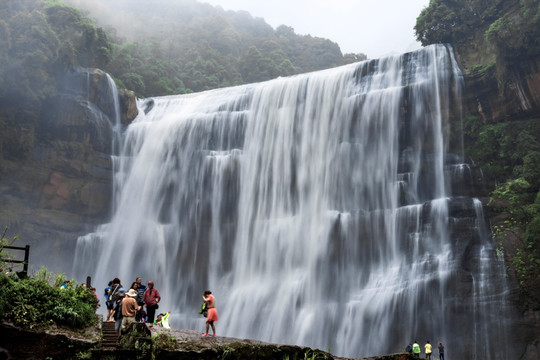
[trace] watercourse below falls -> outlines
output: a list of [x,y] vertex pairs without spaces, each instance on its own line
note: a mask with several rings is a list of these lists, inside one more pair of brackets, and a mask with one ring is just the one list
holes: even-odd
[[172,327],[203,330],[204,320],[198,313],[203,290],[212,289],[220,317],[217,327],[218,335],[316,347],[340,356],[357,357],[397,352],[416,339],[419,343],[443,341],[452,359],[514,359],[516,350],[505,344],[512,326],[503,261],[497,254],[479,200],[471,196],[478,180],[469,164],[464,163],[462,149],[450,141],[450,121],[460,122],[463,79],[450,47],[436,44],[419,51],[266,82],[191,94],[139,100],[140,115],[115,139],[113,209],[110,221],[78,239],[73,272],[80,279],[90,275],[98,288],[118,276],[126,287],[138,276],[154,281],[163,298],[159,311],[171,311]]

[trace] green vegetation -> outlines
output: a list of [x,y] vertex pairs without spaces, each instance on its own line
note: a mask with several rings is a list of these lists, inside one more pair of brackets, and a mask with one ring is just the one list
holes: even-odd
[[167,350],[173,350],[177,348],[176,338],[172,336],[168,336],[168,335],[164,333],[160,333],[160,334],[155,335],[152,339],[155,346],[160,349]]
[[64,283],[64,275],[59,275],[54,278],[46,269],[42,269],[33,276],[25,279],[12,278],[4,273],[0,273],[0,320],[11,322],[19,327],[30,328],[54,325],[63,326],[73,330],[81,330],[97,324],[97,317],[95,313],[98,305],[98,301],[92,291],[81,286],[76,286],[73,281],[68,282],[65,289],[59,286]]
[[[500,85],[504,84],[507,78],[508,69],[528,57],[540,55],[540,44],[537,40],[540,36],[540,3],[536,0],[507,1],[501,0],[489,0],[485,1],[477,0],[431,0],[429,6],[424,9],[418,17],[415,27],[416,38],[424,45],[439,43],[450,43],[458,47],[462,45],[466,46],[472,42],[476,43],[482,41],[482,37],[476,37],[477,34],[483,35],[484,41],[489,45],[496,58],[497,79]],[[500,92],[506,91],[504,86],[500,86]]]
[[494,223],[494,236],[508,260],[508,271],[517,279],[524,304],[529,308],[540,309],[540,166],[540,121],[536,119],[524,121],[482,125],[478,118],[467,116],[464,125],[466,152],[483,170],[485,177],[498,184],[491,195],[489,205],[496,216]]
[[486,39],[496,47],[498,58],[508,61],[513,61],[527,56],[540,55],[540,45],[537,40],[540,36],[540,2],[533,0],[520,0],[520,8],[518,12],[508,12],[491,23],[485,34]]
[[483,74],[488,73],[492,71],[496,68],[496,62],[492,62],[486,65],[481,64],[477,64],[471,67],[470,73],[473,74]]
[[110,61],[111,45],[102,29],[98,27],[90,20],[84,17],[79,11],[56,0],[21,0],[19,1],[4,1],[0,6],[0,43],[0,61],[4,65],[0,67],[0,99],[13,101],[17,104],[35,102],[51,97],[56,91],[55,75],[74,65],[101,67]]
[[119,0],[114,2],[98,0],[91,3],[80,0],[65,0],[70,4],[86,11],[108,29],[113,46],[112,61],[103,68],[113,76],[119,86],[131,89],[140,97],[196,92],[222,87],[262,81],[274,78],[333,67],[365,59],[364,54],[347,54],[343,56],[337,44],[322,38],[297,35],[292,27],[281,25],[275,30],[260,18],[253,18],[249,13],[228,11],[191,0],[174,1],[158,0],[149,3],[144,0]]
[[537,192],[540,185],[540,137],[540,123],[537,119],[491,124],[484,124],[476,117],[468,116],[464,122],[464,140],[466,145],[465,152],[481,166],[485,176],[494,182],[502,183],[512,179],[522,177],[531,184],[531,193]]
[[0,2],[0,127],[3,131],[0,141],[0,158],[15,159],[22,158],[35,147],[36,139],[36,131],[40,118],[42,108],[47,101],[57,95],[57,83],[63,73],[73,66],[99,67],[110,61],[112,46],[103,30],[75,9],[55,0],[21,0]]
[[439,43],[450,43],[454,44],[465,43],[471,40],[474,34],[487,26],[504,15],[508,8],[513,5],[512,2],[501,0],[490,0],[486,1],[476,0],[430,0],[430,4],[422,10],[420,14],[417,18],[415,29],[417,40],[421,42],[423,46]]
[[[192,0],[173,1],[159,0],[149,2],[145,0],[91,1],[65,0],[9,0],[0,2],[0,127],[3,131],[0,140],[0,160],[17,160],[25,158],[34,148],[39,138],[37,134],[43,126],[42,111],[58,94],[63,75],[71,68],[77,66],[103,69],[115,79],[119,88],[131,89],[139,97],[145,97],[196,92],[210,89],[266,80],[273,78],[332,67],[365,59],[365,54],[342,54],[337,44],[327,39],[297,35],[292,28],[282,25],[275,30],[259,18],[254,18],[246,12],[231,12]],[[100,27],[88,11],[100,9],[111,18],[109,24],[105,19]],[[114,22],[130,26],[122,33],[113,27]],[[0,174],[6,170],[0,161]]]
[[531,202],[531,184],[523,178],[511,180],[497,187],[492,194],[490,205],[501,215],[494,227],[494,237],[500,242],[500,247],[509,257],[509,269],[518,282],[523,302],[529,308],[536,310],[540,309],[540,192],[537,192],[535,199]]

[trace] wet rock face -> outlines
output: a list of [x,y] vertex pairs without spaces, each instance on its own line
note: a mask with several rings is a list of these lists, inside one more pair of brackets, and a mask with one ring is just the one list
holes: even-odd
[[465,77],[466,87],[466,92],[465,97],[467,113],[479,116],[484,124],[495,123],[511,120],[521,119],[537,115],[540,111],[540,59],[526,59],[521,62],[513,65],[508,71],[506,79],[503,85],[503,92],[499,87],[497,77],[494,69],[475,75],[470,75]]
[[[61,82],[58,95],[43,104],[41,117],[35,131],[35,146],[24,158],[13,161],[2,159],[2,168],[0,200],[4,206],[0,216],[0,225],[9,227],[9,233],[21,235],[18,243],[31,244],[30,264],[43,264],[52,271],[67,272],[66,265],[54,260],[49,254],[60,256],[72,256],[77,237],[96,224],[105,222],[109,215],[112,192],[112,164],[111,159],[114,123],[129,124],[138,113],[134,96],[124,91],[116,93],[111,81],[103,71],[96,69],[76,69],[69,73]],[[119,111],[122,118],[115,119]],[[114,103],[115,95],[118,101]]]
[[71,338],[66,334],[55,334],[21,329],[11,325],[6,323],[0,324],[0,335],[2,340],[0,342],[0,359],[19,359],[34,360],[49,358],[76,359],[78,354],[89,352],[91,348],[96,345],[96,341],[84,340]]
[[[537,119],[540,113],[540,58],[524,57],[518,61],[507,65],[504,81],[499,83],[497,71],[495,66],[476,74],[471,74],[470,69],[476,64],[487,64],[496,60],[492,50],[480,47],[487,45],[481,40],[474,43],[476,48],[463,49],[463,47],[456,49],[460,63],[468,73],[465,77],[464,111],[467,116],[471,115],[477,118],[476,126],[480,126],[506,122],[516,122]],[[523,342],[524,344],[516,356],[523,360],[538,359],[540,336],[540,328],[538,320],[538,312],[524,312],[516,305],[514,318],[519,319],[519,326],[514,327],[508,337],[508,344]],[[519,305],[516,279],[510,278],[511,287],[510,292],[510,301]],[[471,247],[464,250],[463,264],[466,269],[474,266],[469,255]],[[502,241],[505,248],[512,248],[512,243],[518,240],[512,235]],[[479,186],[472,194],[477,197],[488,196]],[[494,224],[504,221],[507,215],[503,214],[490,220]],[[493,185],[493,179],[485,179],[491,189]],[[461,231],[458,227],[454,231]]]

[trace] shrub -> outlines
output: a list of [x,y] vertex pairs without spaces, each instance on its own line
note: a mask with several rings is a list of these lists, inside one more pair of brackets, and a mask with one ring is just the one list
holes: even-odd
[[20,280],[14,280],[3,274],[0,275],[0,319],[11,322],[19,326],[32,328],[38,325],[49,325],[54,324],[75,329],[80,329],[97,324],[97,317],[95,313],[98,305],[98,301],[92,291],[81,286],[74,286],[71,281],[65,289],[49,285],[53,275],[42,270],[33,277]]

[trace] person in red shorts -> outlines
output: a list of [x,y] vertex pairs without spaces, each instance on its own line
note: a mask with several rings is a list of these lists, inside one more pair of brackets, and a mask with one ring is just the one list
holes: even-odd
[[[203,300],[207,305],[207,310],[208,310],[206,322],[206,332],[202,335],[203,337],[210,336],[216,337],[216,332],[214,322],[218,321],[218,316],[217,311],[215,307],[215,299],[210,290],[206,290],[203,295]],[[213,335],[208,334],[210,325],[213,331]]]

